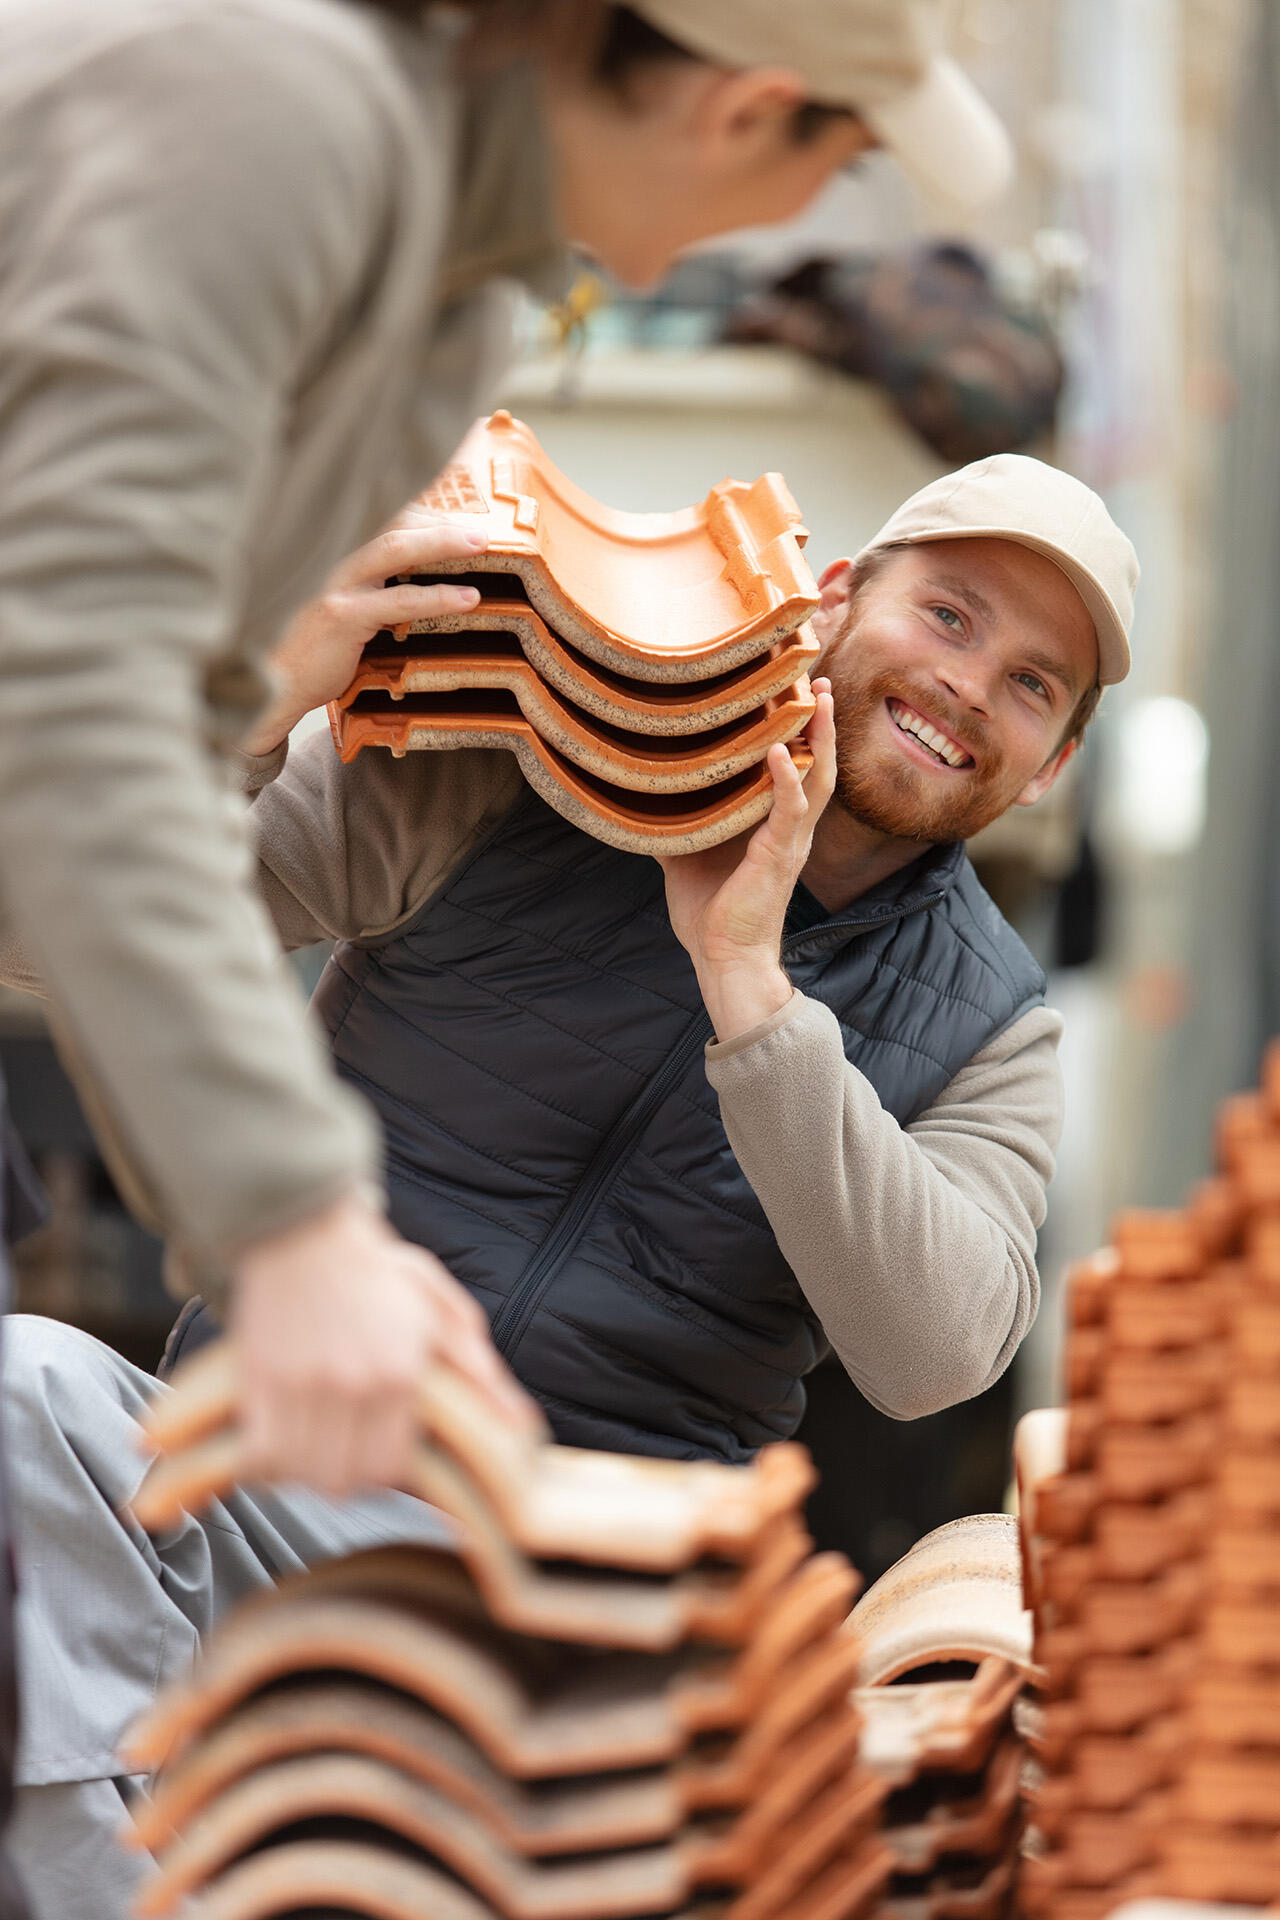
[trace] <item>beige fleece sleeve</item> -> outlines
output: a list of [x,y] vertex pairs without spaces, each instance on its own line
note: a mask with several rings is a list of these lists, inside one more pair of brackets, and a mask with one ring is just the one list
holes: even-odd
[[1060,1015],[1043,1007],[1027,1013],[976,1055],[920,1118],[904,1129],[883,1109],[871,1083],[845,1058],[839,1024],[829,1008],[798,993],[778,1014],[732,1042],[707,1046],[707,1069],[731,1144],[832,1347],[859,1389],[880,1410],[901,1420],[919,1417],[978,1394],[1004,1370],[1035,1316],[1039,1292],[1034,1250],[1061,1126]]
[[330,939],[377,938],[416,913],[475,843],[514,803],[524,786],[516,760],[506,752],[480,749],[410,754],[399,760],[387,752],[366,751],[344,766],[326,733],[317,732],[290,750],[257,759],[238,755],[243,785],[255,797],[251,816],[259,857],[259,885],[282,944],[289,950]]

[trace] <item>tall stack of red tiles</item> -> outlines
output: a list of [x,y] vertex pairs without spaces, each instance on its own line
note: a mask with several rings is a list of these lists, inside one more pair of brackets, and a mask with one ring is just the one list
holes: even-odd
[[1196,1660],[1186,1688],[1181,1755],[1163,1854],[1167,1891],[1200,1900],[1270,1904],[1280,1901],[1280,1046],[1267,1054],[1261,1093],[1228,1102],[1220,1112],[1217,1143],[1224,1190],[1221,1215],[1234,1257],[1217,1393],[1219,1429],[1201,1544],[1204,1581],[1195,1642]]
[[1280,1297],[1280,1051],[1271,1049],[1261,1093],[1226,1102],[1217,1128],[1218,1171],[1178,1213],[1127,1213],[1116,1224],[1113,1247],[1075,1270],[1070,1280],[1066,1415],[1031,1415],[1018,1436],[1026,1580],[1035,1619],[1043,1702],[1033,1730],[1038,1769],[1030,1794],[1031,1856],[1025,1864],[1023,1903],[1032,1920],[1095,1920],[1128,1896],[1155,1893],[1205,1900],[1266,1904],[1280,1900]]
[[[411,1486],[459,1524],[456,1547],[394,1546],[323,1564],[235,1610],[209,1642],[191,1679],[168,1690],[130,1740],[130,1766],[159,1774],[136,1814],[137,1838],[159,1861],[136,1906],[141,1920],[283,1920],[304,1910],[388,1920],[860,1920],[873,1906],[893,1863],[876,1832],[886,1787],[858,1761],[861,1718],[851,1694],[860,1648],[845,1624],[858,1579],[841,1555],[813,1555],[800,1515],[813,1472],[802,1448],[775,1446],[747,1467],[645,1460],[554,1446],[547,1437],[498,1431],[476,1394],[446,1369],[433,1369],[421,1399],[423,1433]],[[134,1509],[150,1525],[227,1488],[239,1477],[238,1380],[233,1349],[223,1345],[187,1363],[151,1429],[164,1451]]]
[[769,749],[785,742],[803,772],[811,762],[799,735],[815,709],[806,675],[819,650],[806,621],[820,597],[801,550],[807,537],[798,508],[779,475],[767,474],[751,484],[723,481],[697,506],[663,514],[624,513],[599,505],[555,469],[527,427],[502,410],[472,427],[453,464],[422,499],[430,511],[485,521],[490,544],[470,561],[443,564],[437,576],[477,588],[481,601],[471,612],[430,618],[372,639],[349,689],[329,708],[334,741],[345,761],[370,746],[403,753],[476,746],[505,748],[515,754],[529,783],[551,806],[589,833],[627,851],[683,853],[714,845],[760,820],[770,805]]

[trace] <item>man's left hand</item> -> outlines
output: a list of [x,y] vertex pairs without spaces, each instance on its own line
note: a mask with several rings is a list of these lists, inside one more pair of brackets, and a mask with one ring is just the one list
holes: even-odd
[[806,732],[814,763],[803,780],[785,744],[771,747],[767,763],[775,784],[771,812],[756,829],[704,852],[661,859],[671,926],[693,960],[705,1002],[720,1042],[737,1037],[784,1007],[793,992],[779,958],[783,928],[790,897],[808,859],[814,830],[835,785],[835,732],[830,682],[819,678],[812,683],[818,706]]

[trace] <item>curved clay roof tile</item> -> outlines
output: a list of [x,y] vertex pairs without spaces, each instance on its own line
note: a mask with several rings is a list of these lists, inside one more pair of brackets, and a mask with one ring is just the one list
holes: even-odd
[[439,574],[490,573],[517,577],[529,602],[554,631],[606,668],[659,682],[697,679],[756,660],[800,625],[818,605],[819,593],[801,551],[806,536],[798,507],[779,475],[767,474],[753,483],[719,482],[699,505],[664,514],[625,513],[594,501],[553,466],[528,428],[501,410],[473,425],[451,466],[420,499],[430,511],[488,515],[491,544],[476,557],[440,566]]
[[435,723],[483,728],[488,718],[524,721],[531,736],[599,779],[639,792],[693,792],[717,784],[760,763],[772,745],[792,739],[811,719],[815,707],[806,679],[734,722],[688,736],[656,737],[596,721],[549,689],[525,658],[493,655],[415,658],[363,666],[330,713],[335,743],[344,762],[351,760],[364,744],[386,744],[397,754],[418,745]]
[[[808,622],[747,666],[690,683],[646,683],[633,675],[611,672],[569,646],[522,600],[487,599],[470,612],[430,617],[396,630],[396,635],[380,634],[365,650],[361,665],[387,665],[409,653],[421,659],[460,653],[465,646],[477,652],[521,652],[543,681],[594,719],[642,733],[666,736],[697,734],[752,713],[768,698],[782,694],[811,670],[821,651]],[[403,635],[433,636],[428,646],[408,644]],[[491,636],[487,646],[475,636]]]
[[843,1852],[872,1822],[884,1791],[874,1779],[834,1779],[812,1803],[796,1811],[781,1849],[775,1832],[758,1833],[744,1845],[740,1824],[726,1834],[695,1821],[667,1843],[531,1861],[505,1846],[489,1821],[382,1761],[341,1753],[293,1758],[270,1765],[236,1783],[162,1850],[157,1873],[145,1883],[134,1905],[140,1920],[164,1920],[182,1901],[252,1848],[305,1820],[353,1819],[408,1841],[460,1878],[508,1920],[611,1920],[667,1912],[684,1905],[698,1885],[751,1888],[726,1908],[726,1920],[767,1920],[787,1898]]
[[[494,1910],[447,1875],[424,1863],[376,1846],[330,1841],[301,1841],[270,1848],[237,1863],[189,1906],[183,1920],[273,1920],[311,1906],[337,1910],[370,1920],[458,1920],[495,1920]],[[854,1920],[868,1910],[884,1883],[893,1863],[886,1849],[865,1846],[831,1864],[805,1887],[789,1908],[788,1920]],[[693,1903],[672,1920],[717,1920],[724,1912],[724,1899],[713,1897]]]
[[[749,829],[769,812],[774,787],[768,768],[759,762],[694,792],[633,791],[579,768],[544,741],[519,713],[481,715],[473,713],[405,716],[340,714],[333,718],[334,743],[346,761],[367,746],[387,747],[398,758],[410,751],[500,747],[513,751],[530,786],[557,812],[577,827],[621,851],[654,855],[678,855],[705,850]],[[813,762],[806,746],[790,741],[791,756],[803,778]]]
[[[528,1435],[494,1426],[480,1397],[463,1377],[447,1366],[436,1366],[424,1383],[418,1407],[424,1432],[470,1475],[518,1546],[534,1556],[576,1558],[613,1567],[672,1572],[705,1554],[736,1560],[751,1557],[778,1522],[794,1516],[815,1481],[806,1450],[790,1442],[767,1446],[746,1466],[650,1459],[553,1444],[545,1422]],[[169,1455],[234,1426],[240,1390],[234,1347],[228,1340],[210,1345],[176,1371],[170,1393],[148,1412],[147,1431],[152,1443]],[[141,1494],[134,1510],[149,1513],[156,1503],[150,1487]]]

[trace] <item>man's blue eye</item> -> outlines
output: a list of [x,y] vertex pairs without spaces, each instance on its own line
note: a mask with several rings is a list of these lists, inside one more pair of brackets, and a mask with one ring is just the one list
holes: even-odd
[[1022,683],[1028,686],[1032,691],[1047,695],[1047,690],[1043,682],[1035,674],[1028,672],[1022,672],[1017,676]]
[[961,627],[963,623],[957,611],[945,605],[939,605],[932,609],[938,617],[946,623]]

